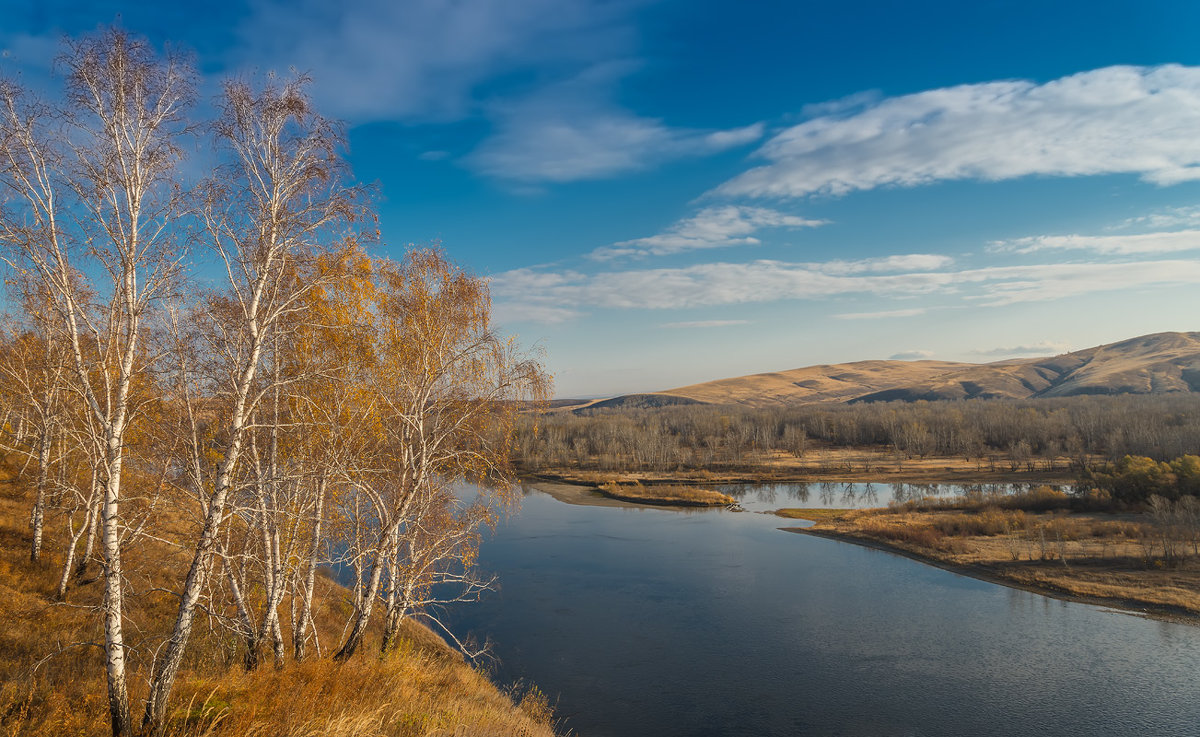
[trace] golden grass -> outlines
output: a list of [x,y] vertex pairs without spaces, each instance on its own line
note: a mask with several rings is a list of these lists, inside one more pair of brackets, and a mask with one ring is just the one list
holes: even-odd
[[850,510],[842,509],[812,508],[782,508],[774,511],[775,516],[792,519],[803,519],[813,521],[829,520],[838,518],[847,514]]
[[290,664],[279,670],[264,668],[252,674],[234,671],[217,677],[192,679],[181,691],[170,733],[182,737],[209,735],[278,735],[287,737],[373,735],[396,737],[420,737],[432,735],[507,735],[535,737],[552,734],[550,713],[545,700],[536,689],[526,693],[517,707],[479,672],[464,665],[459,657],[422,629],[412,625],[395,650],[382,658],[370,654],[339,665],[326,658]]
[[702,506],[707,507],[736,505],[736,500],[731,496],[714,490],[681,485],[665,485],[621,484],[609,482],[598,487],[602,493],[614,499],[637,503],[657,505],[686,506]]
[[[379,656],[379,632],[374,630],[356,658],[338,665],[329,658],[349,610],[346,592],[329,579],[320,579],[321,593],[314,613],[323,655],[276,669],[267,665],[250,674],[242,671],[236,640],[203,618],[199,620],[172,701],[167,737],[374,735],[404,737],[520,735],[531,737],[552,737],[554,731],[548,700],[537,690],[505,695],[428,629],[413,622],[406,623],[400,645],[384,658]],[[103,735],[109,732],[102,654],[102,624],[95,609],[102,589],[95,563],[81,581],[73,582],[66,604],[51,599],[60,569],[63,532],[56,516],[50,521],[44,559],[39,565],[29,562],[28,489],[0,463],[0,735]],[[173,584],[184,556],[157,544],[146,544],[126,557],[130,591],[126,612],[131,712],[139,718],[151,654],[168,630],[175,606],[171,596],[153,590]]]
[[1114,600],[1127,606],[1147,605],[1170,608],[1195,617],[1200,616],[1200,557],[1192,556],[1168,563],[1158,554],[1157,531],[1142,514],[1040,513],[989,506],[974,511],[893,509],[889,510],[861,510],[818,520],[810,530],[836,536],[868,540],[972,572],[1003,579],[1034,590]]
[[596,485],[607,483],[658,485],[674,482],[705,483],[763,483],[818,480],[848,482],[860,481],[879,482],[932,483],[936,482],[974,484],[997,482],[1046,483],[1074,483],[1077,474],[1072,470],[1070,459],[1062,456],[1037,458],[1031,471],[1027,465],[1015,471],[995,453],[982,458],[931,455],[924,458],[906,458],[888,446],[839,447],[810,440],[810,446],[801,459],[782,451],[753,454],[736,465],[716,468],[667,471],[638,471],[620,472],[582,469],[574,466],[540,467],[536,476],[573,483]]

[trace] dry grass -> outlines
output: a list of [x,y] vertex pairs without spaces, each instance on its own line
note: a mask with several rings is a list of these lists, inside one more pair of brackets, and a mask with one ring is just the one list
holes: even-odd
[[[505,695],[425,627],[408,622],[400,646],[384,658],[378,657],[378,632],[373,633],[355,660],[340,665],[323,656],[249,673],[242,671],[236,641],[225,631],[201,618],[177,683],[167,734],[171,737],[378,735],[411,737],[440,735],[553,737],[554,729],[547,699],[537,690]],[[100,647],[103,626],[95,609],[102,591],[95,563],[83,579],[74,583],[65,604],[51,599],[61,565],[62,525],[56,517],[51,520],[44,559],[36,566],[29,561],[28,499],[24,484],[0,463],[0,735],[103,735],[108,733],[106,688]],[[126,614],[131,710],[139,717],[152,650],[163,638],[175,609],[171,596],[154,590],[171,585],[180,564],[179,552],[148,543],[126,557],[130,589]],[[325,657],[341,634],[349,606],[345,591],[325,578],[314,620]]]
[[999,482],[1022,483],[1074,483],[1077,474],[1071,469],[1071,460],[1065,457],[1039,457],[1033,460],[1033,470],[1027,466],[1015,471],[995,453],[983,458],[932,455],[922,458],[906,458],[890,447],[868,446],[851,448],[827,445],[814,440],[801,459],[781,451],[754,454],[736,466],[707,469],[615,472],[610,470],[595,471],[570,466],[538,468],[536,476],[573,483],[596,485],[607,483],[658,485],[681,481],[695,483],[764,483],[815,480],[849,482],[961,483],[974,484]]
[[849,510],[843,509],[813,508],[784,508],[775,510],[774,514],[780,517],[792,519],[803,519],[813,521],[818,521],[835,519],[847,514]]
[[1132,607],[1146,605],[1167,608],[1196,617],[1200,615],[1200,556],[1167,561],[1161,554],[1161,532],[1142,514],[1041,513],[987,506],[975,511],[924,509],[863,510],[819,519],[811,529],[819,533],[873,541],[974,573],[1003,579],[1036,590],[1107,599]]
[[681,485],[664,485],[622,484],[610,482],[599,486],[600,491],[607,496],[619,500],[643,504],[681,506],[701,506],[706,507],[729,506],[737,503],[732,496],[714,490]]
[[507,735],[535,737],[552,734],[550,713],[545,699],[534,689],[525,694],[517,708],[480,673],[464,665],[459,657],[425,631],[413,626],[394,652],[383,658],[366,656],[338,665],[327,659],[314,659],[278,670],[264,669],[252,674],[233,672],[212,679],[195,678],[183,687],[170,733],[182,737],[209,735],[277,735],[289,737],[371,735],[395,737],[419,737],[433,735]]

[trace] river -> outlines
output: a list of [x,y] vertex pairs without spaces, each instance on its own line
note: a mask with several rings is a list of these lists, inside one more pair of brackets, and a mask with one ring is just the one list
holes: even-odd
[[[454,631],[492,640],[500,684],[535,683],[558,701],[557,712],[579,737],[743,735],[945,736],[984,735],[1200,735],[1200,627],[1161,622],[982,582],[887,553],[779,530],[796,522],[758,513],[569,505],[528,487],[519,512],[503,521],[481,546],[481,567],[499,576],[501,589],[446,615]],[[746,506],[822,506],[815,484],[806,503],[797,504],[786,486],[743,493]]]

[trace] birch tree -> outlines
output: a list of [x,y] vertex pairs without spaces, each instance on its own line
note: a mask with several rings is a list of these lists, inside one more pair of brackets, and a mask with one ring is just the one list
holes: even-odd
[[360,647],[388,566],[400,572],[399,552],[407,526],[417,535],[422,517],[433,513],[429,503],[446,483],[461,479],[488,482],[502,503],[509,479],[508,454],[520,399],[545,395],[547,380],[539,367],[494,333],[490,325],[490,299],[485,281],[467,274],[436,251],[412,251],[401,265],[379,265],[372,386],[378,403],[380,441],[379,474],[358,487],[374,518],[365,530],[367,541],[359,544],[365,572],[350,632],[335,657],[346,660]]
[[[220,399],[220,408],[212,421],[219,448],[211,468],[197,462],[193,490],[203,516],[182,590],[172,633],[155,663],[143,724],[159,728],[191,631],[244,453],[251,420],[276,385],[260,371],[270,340],[285,319],[303,308],[304,296],[320,284],[304,266],[331,242],[330,229],[354,216],[359,193],[343,184],[344,168],[337,153],[342,139],[337,127],[315,113],[304,91],[305,78],[278,85],[271,83],[256,91],[244,82],[227,82],[214,132],[229,164],[204,187],[203,230],[227,277],[227,292],[211,297],[208,328],[212,390]],[[210,457],[195,450],[193,459]]]
[[[41,282],[57,314],[83,399],[94,420],[103,452],[103,497],[100,520],[104,566],[104,629],[109,708],[114,736],[131,733],[126,680],[121,550],[125,535],[121,512],[126,433],[132,420],[130,394],[137,375],[149,369],[140,342],[149,313],[177,275],[180,253],[173,226],[180,216],[181,189],[176,172],[186,128],[184,114],[194,94],[191,68],[177,56],[157,57],[145,42],[114,29],[70,43],[61,61],[66,83],[66,108],[56,112],[10,82],[0,86],[4,130],[0,166],[8,196],[0,223],[0,233],[18,270]],[[80,274],[91,282],[90,294],[78,289]]]

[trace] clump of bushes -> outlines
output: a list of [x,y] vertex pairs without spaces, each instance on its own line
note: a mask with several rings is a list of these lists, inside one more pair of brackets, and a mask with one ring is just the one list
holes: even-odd
[[1158,461],[1144,456],[1126,455],[1119,460],[1086,470],[1079,481],[1079,487],[1086,491],[1108,492],[1114,501],[1126,505],[1140,505],[1149,501],[1153,495],[1173,500],[1186,496],[1200,496],[1200,456],[1184,455],[1169,461]]
[[1017,529],[1022,529],[1027,525],[1024,511],[1020,510],[1012,511],[1000,509],[996,507],[988,507],[980,512],[971,514],[949,514],[936,517],[932,524],[945,535],[956,536],[994,536],[1008,533]]
[[937,548],[941,547],[947,535],[941,530],[926,524],[889,524],[869,519],[860,524],[862,531],[870,536],[883,539],[907,543],[925,548]]

